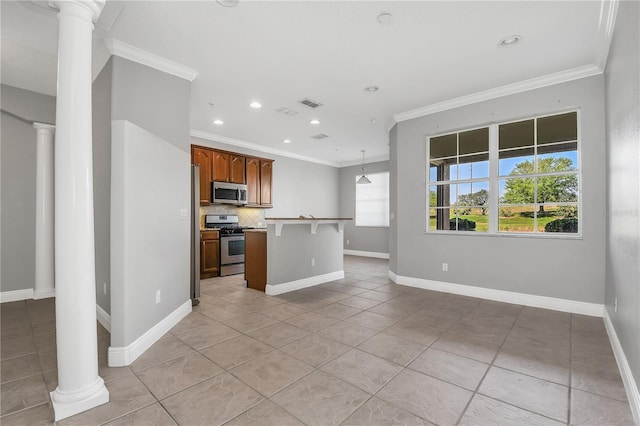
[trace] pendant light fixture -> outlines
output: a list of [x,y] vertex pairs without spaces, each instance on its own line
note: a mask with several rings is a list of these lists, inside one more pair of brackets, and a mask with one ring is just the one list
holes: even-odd
[[363,158],[362,163],[362,170],[361,168],[362,176],[357,180],[357,184],[369,184],[371,183],[370,179],[366,176],[365,172],[364,163],[365,150],[361,150]]

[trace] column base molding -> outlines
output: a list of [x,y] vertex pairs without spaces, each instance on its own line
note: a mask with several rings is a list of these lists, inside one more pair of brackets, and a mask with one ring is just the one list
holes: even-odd
[[109,402],[109,393],[102,378],[98,377],[95,383],[88,387],[79,391],[66,393],[60,391],[58,387],[50,394],[56,422],[98,406]]

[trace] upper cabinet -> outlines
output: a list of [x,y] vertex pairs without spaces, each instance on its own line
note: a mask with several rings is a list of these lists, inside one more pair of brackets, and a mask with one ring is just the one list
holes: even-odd
[[248,206],[260,206],[260,160],[256,158],[246,157],[246,173],[247,195]]
[[200,198],[200,205],[209,205],[211,200],[211,170],[213,151],[194,147],[192,147],[192,164],[199,165]]
[[245,157],[237,154],[213,150],[213,168],[212,172],[214,181],[219,182],[229,182],[241,184],[245,184]]
[[272,176],[273,160],[255,158],[251,157],[246,157],[246,182],[248,190],[247,197],[248,203],[247,207],[272,207]]
[[261,206],[270,207],[272,206],[272,175],[273,161],[261,159],[260,162],[260,202]]
[[217,151],[213,151],[213,181],[220,182],[229,182],[229,162],[230,154],[225,152]]
[[233,183],[244,184],[246,183],[245,178],[245,158],[246,157],[234,154],[230,155],[229,171],[230,169],[229,177],[229,181]]
[[247,184],[247,207],[272,207],[272,186],[273,160],[254,157],[248,157],[235,153],[217,150],[199,146],[192,146],[192,164],[200,164],[200,181],[201,205],[208,205],[211,201],[211,181]]

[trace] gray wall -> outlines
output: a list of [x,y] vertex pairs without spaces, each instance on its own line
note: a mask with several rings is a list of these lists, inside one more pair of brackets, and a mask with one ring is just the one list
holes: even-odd
[[[397,236],[392,231],[392,238],[397,238],[397,253],[392,251],[394,271],[397,275],[571,300],[595,303],[604,303],[605,215],[606,177],[605,173],[604,88],[604,77],[600,75],[466,106],[402,122],[397,125],[396,158],[396,179],[394,184],[397,200]],[[559,111],[575,107],[581,107],[582,152],[582,239],[542,238],[525,238],[509,236],[474,236],[425,234],[426,200],[426,137],[439,133]],[[449,263],[449,272],[441,272],[442,262]]]
[[389,131],[389,159],[390,183],[390,204],[389,209],[390,213],[389,242],[389,271],[397,271],[398,263],[397,264],[398,254],[397,221],[398,201],[398,187],[397,182],[398,172],[397,149],[397,124]]
[[[0,251],[1,255],[0,291],[4,292],[33,288],[35,277],[35,231],[36,177],[36,131],[33,126],[2,112],[0,153],[1,209],[0,225],[1,243]],[[1,85],[1,95],[2,109],[31,121],[55,123],[55,97],[40,94],[9,86]]]
[[[344,249],[389,254],[389,227],[355,227],[355,198],[356,186],[355,179],[357,175],[361,174],[362,165],[340,168],[340,217],[350,217],[354,219],[345,224]],[[389,161],[384,161],[375,163],[366,164],[365,169],[367,173],[376,173],[389,171]]]
[[[110,249],[111,307],[111,345],[117,347],[127,346],[189,300],[189,220],[180,220],[180,209],[190,210],[190,158],[189,119],[190,85],[188,81],[118,57],[112,57],[111,126],[112,135],[110,221],[111,245]],[[155,294],[159,289],[162,295],[160,304],[155,304]]]
[[274,207],[269,209],[265,213],[266,217],[298,217],[299,215],[321,217],[337,217],[339,213],[339,169],[333,167],[280,156],[213,141],[192,137],[190,143],[257,157],[267,158],[275,160],[273,167],[272,203]]
[[[606,265],[606,308],[611,318],[637,384],[640,379],[640,189],[640,99],[639,90],[640,60],[639,56],[640,34],[638,24],[640,20],[640,6],[638,2],[622,1],[619,6],[614,35],[605,75],[607,131],[606,140],[608,159],[607,164],[608,180],[607,219],[608,231]],[[613,300],[618,297],[618,313],[614,311]]]
[[186,152],[190,152],[189,132],[190,100],[190,90],[191,85],[188,81],[122,58],[113,56],[113,81],[112,120],[127,120],[171,143]]
[[[327,224],[319,225],[315,234],[310,234],[310,224],[290,225],[284,224],[281,236],[275,236],[275,225],[269,225],[267,233],[267,285],[276,285],[311,277],[339,271],[343,271],[342,236],[338,231],[338,224]],[[315,259],[315,265],[311,265],[311,258]]]
[[[111,202],[110,198],[111,184],[111,100],[112,78],[112,60],[109,60],[93,83],[92,90],[93,149],[94,218],[95,240],[96,303],[110,315],[111,310],[110,297],[110,285],[111,281],[110,272],[110,210]],[[106,295],[104,287],[106,283]]]

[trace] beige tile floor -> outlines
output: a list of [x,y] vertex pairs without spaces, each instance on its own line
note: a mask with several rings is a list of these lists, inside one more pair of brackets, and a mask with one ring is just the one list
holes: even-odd
[[[245,288],[241,276],[203,280],[201,304],[129,367],[107,368],[105,359],[110,335],[98,325],[100,373],[110,392],[110,402],[58,423],[65,425],[176,425],[416,425],[633,424],[617,366],[601,319],[525,307],[393,285],[387,278],[388,261],[347,256],[345,260],[346,279],[274,297]],[[48,392],[56,387],[55,323],[53,299],[1,304],[2,349],[1,422],[2,426],[53,424]]]

